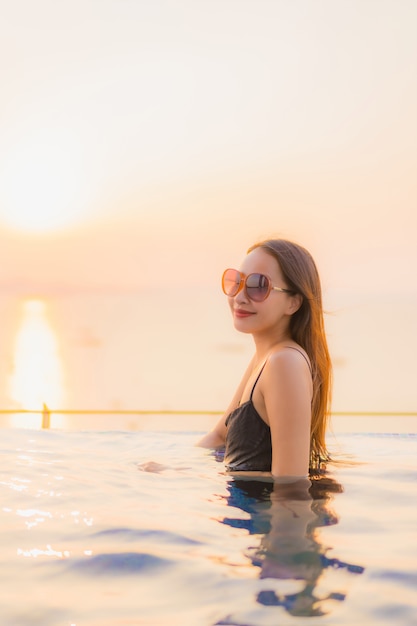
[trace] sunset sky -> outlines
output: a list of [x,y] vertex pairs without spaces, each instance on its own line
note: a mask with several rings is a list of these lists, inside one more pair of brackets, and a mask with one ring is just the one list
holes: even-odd
[[4,291],[50,291],[66,289],[136,289],[159,280],[161,284],[215,284],[224,266],[238,263],[247,247],[254,241],[270,235],[292,238],[310,249],[319,264],[325,288],[388,293],[416,292],[417,244],[417,3],[413,0],[176,0],[75,0],[59,2],[52,0],[0,0],[0,136],[0,288]]

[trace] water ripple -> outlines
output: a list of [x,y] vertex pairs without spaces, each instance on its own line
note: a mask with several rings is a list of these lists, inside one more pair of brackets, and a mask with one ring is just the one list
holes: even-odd
[[66,569],[77,574],[109,576],[119,575],[142,574],[154,569],[172,565],[168,559],[159,557],[148,553],[126,552],[124,553],[117,553],[101,554],[87,558],[75,559],[66,564]]
[[100,539],[110,537],[124,540],[130,542],[130,541],[145,540],[157,541],[159,543],[172,543],[176,545],[199,545],[201,542],[197,540],[175,533],[169,531],[150,529],[136,529],[125,527],[117,527],[103,530],[93,533],[91,538],[96,539]]

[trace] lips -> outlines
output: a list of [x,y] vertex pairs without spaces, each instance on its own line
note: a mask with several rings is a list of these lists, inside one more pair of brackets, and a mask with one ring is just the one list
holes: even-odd
[[242,318],[246,318],[251,316],[255,314],[254,312],[247,311],[243,309],[234,309],[234,313],[235,317]]

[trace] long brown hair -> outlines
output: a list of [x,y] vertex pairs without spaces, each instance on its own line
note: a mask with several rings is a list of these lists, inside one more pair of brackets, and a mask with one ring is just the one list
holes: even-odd
[[313,383],[312,413],[310,441],[310,469],[320,469],[321,463],[329,459],[325,438],[329,418],[332,386],[332,367],[325,332],[323,314],[321,284],[316,265],[311,255],[306,249],[299,245],[283,239],[269,239],[256,244],[249,248],[248,253],[257,248],[261,248],[276,259],[279,265],[289,289],[302,296],[302,303],[298,311],[291,316],[290,331],[293,340],[297,342],[307,353],[311,362]]

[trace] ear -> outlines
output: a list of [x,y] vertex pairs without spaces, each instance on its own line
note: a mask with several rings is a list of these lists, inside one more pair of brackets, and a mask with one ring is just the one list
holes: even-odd
[[288,315],[292,315],[298,311],[301,306],[303,302],[303,297],[302,295],[297,293],[291,296],[290,297],[288,307]]

